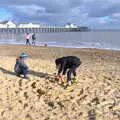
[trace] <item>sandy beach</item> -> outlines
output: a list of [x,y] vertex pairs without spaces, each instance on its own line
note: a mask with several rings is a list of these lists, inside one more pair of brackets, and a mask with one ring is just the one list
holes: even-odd
[[[18,45],[0,45],[0,120],[120,120],[120,51],[107,50],[93,49],[83,49],[67,48],[47,47]],[[80,71],[77,77],[77,82],[72,85],[72,86],[65,89],[58,84],[54,77],[56,73],[56,70],[54,62],[55,58],[68,55],[74,55],[80,57],[82,64],[80,67]],[[30,71],[29,75],[30,79],[26,80],[18,77],[15,75],[13,70],[16,59],[16,57],[20,55],[21,52],[27,52],[29,56],[27,63],[31,71]]]

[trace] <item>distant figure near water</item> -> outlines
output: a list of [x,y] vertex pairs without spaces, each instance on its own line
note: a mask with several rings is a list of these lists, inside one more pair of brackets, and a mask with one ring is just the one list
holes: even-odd
[[26,39],[26,45],[29,44],[30,46],[30,40],[31,36],[30,33],[26,33],[25,37]]
[[35,47],[35,43],[36,37],[34,32],[32,35],[32,43]]
[[25,53],[21,53],[21,55],[16,59],[16,63],[14,67],[14,70],[17,76],[20,77],[20,75],[24,75],[25,80],[26,79],[29,79],[27,75],[29,71],[28,67],[25,63],[25,61],[28,57],[29,56]]
[[47,47],[49,45],[45,44],[44,43],[44,47]]

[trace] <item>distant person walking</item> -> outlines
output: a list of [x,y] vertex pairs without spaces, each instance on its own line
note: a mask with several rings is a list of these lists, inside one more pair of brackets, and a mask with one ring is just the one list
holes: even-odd
[[32,35],[32,43],[35,47],[35,43],[36,37],[34,32]]
[[31,37],[30,33],[26,33],[25,37],[26,39],[26,45],[29,44],[30,46],[30,37]]

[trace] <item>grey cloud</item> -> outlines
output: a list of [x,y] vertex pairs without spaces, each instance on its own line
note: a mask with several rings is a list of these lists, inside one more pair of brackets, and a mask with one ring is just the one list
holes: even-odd
[[110,2],[107,0],[106,1],[106,2],[102,0],[101,1],[95,2],[95,1],[91,3],[91,2],[84,4],[85,11],[87,12],[89,17],[98,17],[111,16],[113,13],[120,12],[120,3],[114,3],[114,4]]
[[[76,0],[2,0],[0,6],[1,7],[5,8],[13,14],[13,19],[17,21],[35,21],[42,22],[40,21],[50,24],[63,24],[67,22],[72,22],[77,24],[80,25],[82,24],[85,25],[99,24],[100,18],[103,17],[107,16],[111,17],[113,13],[119,13],[120,11],[120,2],[117,2],[117,0]],[[41,11],[39,8],[35,9],[27,9],[28,8],[30,8],[26,6],[28,6],[32,6],[33,5],[39,7],[41,7],[45,9],[45,11]],[[27,8],[25,9],[21,8],[20,10],[19,6],[25,6]],[[113,22],[115,22],[114,19]],[[109,20],[108,22],[110,22]]]

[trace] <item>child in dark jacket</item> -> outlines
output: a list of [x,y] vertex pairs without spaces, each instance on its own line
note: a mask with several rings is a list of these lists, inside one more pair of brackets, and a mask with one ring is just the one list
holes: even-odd
[[34,32],[32,35],[32,43],[35,47],[35,43],[36,37]]
[[24,78],[27,79],[28,79],[27,75],[29,70],[28,71],[28,67],[25,63],[25,59],[29,57],[28,56],[26,53],[22,53],[16,60],[16,63],[14,67],[14,70],[17,76],[24,75]]
[[[72,82],[73,82],[71,76],[73,74],[75,79],[76,75],[76,70],[81,64],[81,62],[79,58],[75,56],[67,56],[65,57],[59,58],[55,60],[56,67],[58,68],[58,75],[57,73],[58,78],[61,77],[59,78],[63,77],[66,73],[67,71],[67,81],[70,86]],[[62,72],[62,76],[61,75]]]

